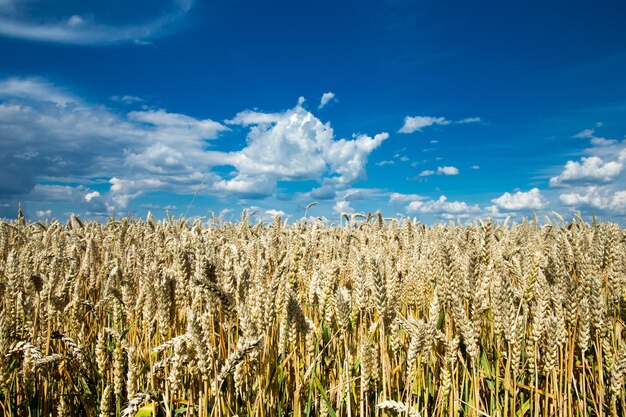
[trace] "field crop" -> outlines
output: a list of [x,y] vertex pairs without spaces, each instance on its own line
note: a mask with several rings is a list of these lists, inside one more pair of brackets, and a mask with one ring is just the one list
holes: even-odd
[[498,225],[488,220],[464,225],[451,223],[430,226],[371,215],[366,218],[355,216],[340,227],[302,221],[287,225],[281,221],[253,224],[245,212],[238,223],[211,221],[112,219],[105,223],[83,222],[74,216],[66,223],[0,222],[0,411],[4,415],[45,416],[147,416],[152,415],[241,416],[623,416],[626,412],[624,380],[626,373],[626,230],[612,223],[586,223],[580,217],[568,223],[559,218]]

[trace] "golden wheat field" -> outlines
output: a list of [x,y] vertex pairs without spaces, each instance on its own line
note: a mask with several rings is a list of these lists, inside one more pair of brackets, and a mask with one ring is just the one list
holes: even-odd
[[618,225],[555,218],[499,225],[490,221],[426,226],[416,222],[357,216],[339,227],[301,220],[290,225],[280,221],[253,224],[245,212],[238,223],[211,221],[112,219],[105,223],[83,222],[73,216],[68,223],[27,223],[22,219],[0,223],[0,346],[0,408],[2,415],[45,416],[395,416],[620,416],[626,413],[624,378],[626,374],[626,231]]

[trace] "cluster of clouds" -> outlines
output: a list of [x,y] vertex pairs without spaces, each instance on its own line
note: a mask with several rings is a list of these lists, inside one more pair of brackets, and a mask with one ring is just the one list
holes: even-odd
[[[0,198],[6,202],[19,200],[32,193],[39,194],[45,193],[46,189],[36,189],[46,183],[78,183],[87,188],[75,187],[76,192],[71,194],[73,201],[105,213],[114,204],[124,208],[131,199],[151,190],[167,190],[187,192],[199,183],[205,175],[206,157],[205,153],[206,141],[217,138],[220,133],[229,129],[226,125],[207,119],[197,119],[185,115],[152,109],[119,113],[100,105],[89,104],[45,80],[34,78],[11,78],[0,81],[0,147],[3,151],[0,157]],[[110,183],[111,189],[107,199],[99,198],[84,199],[77,194],[92,192],[88,187],[103,182]],[[56,202],[59,189],[49,188],[49,200]]]
[[390,205],[398,207],[410,215],[427,214],[435,214],[444,219],[465,219],[489,216],[498,218],[516,214],[521,211],[542,209],[546,206],[546,202],[538,188],[534,188],[526,192],[518,191],[513,194],[506,192],[499,197],[491,200],[493,204],[485,207],[457,200],[451,200],[444,194],[435,199],[420,195],[414,194],[391,193],[389,197]]
[[[624,167],[626,159],[626,140],[611,139],[597,135],[595,129],[586,129],[574,135],[573,139],[587,140],[590,144],[579,159],[567,161],[557,174],[550,178],[544,191],[534,187],[527,191],[517,189],[512,192],[506,192],[496,198],[490,199],[493,204],[481,207],[460,201],[449,201],[445,194],[436,199],[429,199],[423,196],[413,195],[392,194],[389,201],[394,204],[404,203],[405,213],[439,213],[443,218],[481,216],[501,217],[534,211],[568,209],[573,211],[594,209],[597,213],[610,216],[626,215],[626,177],[624,173]],[[416,116],[405,118],[405,122],[399,133],[412,133],[428,126],[478,122],[480,118],[473,118],[451,121],[443,117]],[[424,169],[415,179],[436,175],[459,175],[459,169],[453,166],[441,166],[436,169]],[[476,164],[471,169],[481,169]],[[603,126],[599,122],[595,128]]]
[[0,5],[0,35],[16,38],[36,41],[86,45],[123,43],[128,42],[143,43],[174,30],[189,12],[193,5],[194,0],[173,0],[162,9],[163,2],[148,3],[144,9],[150,17],[141,22],[125,21],[120,19],[128,13],[123,3],[109,2],[107,14],[121,17],[116,21],[100,21],[89,9],[79,8],[80,4],[73,2],[51,6],[50,2],[39,0],[24,1],[16,0],[1,0]]
[[[202,192],[220,198],[236,198],[243,202],[252,199],[265,199],[280,207],[280,182],[311,181],[316,184],[311,190],[286,196],[302,205],[319,200],[336,213],[355,211],[352,206],[375,202],[396,208],[401,215],[432,216],[443,218],[501,217],[562,207],[577,209],[589,207],[601,213],[613,215],[626,215],[626,192],[624,185],[625,141],[598,137],[593,129],[586,129],[571,139],[590,141],[581,158],[568,160],[546,183],[546,188],[517,189],[492,198],[490,204],[478,205],[441,194],[430,196],[397,193],[387,189],[355,188],[355,184],[367,178],[367,165],[372,153],[388,140],[390,134],[383,132],[374,135],[356,134],[349,138],[337,138],[330,122],[324,122],[308,110],[303,97],[291,108],[279,112],[243,111],[226,120],[202,119],[147,106],[142,98],[129,96],[113,97],[118,109],[87,102],[65,89],[40,78],[9,78],[0,81],[0,195],[0,215],[11,215],[20,200],[41,203],[69,203],[92,215],[105,215],[112,210],[126,210],[136,199],[153,192],[167,192],[182,195],[194,195],[202,183]],[[214,141],[228,133],[246,135],[246,145],[230,152],[220,151]],[[440,117],[413,116],[413,126],[476,122],[478,118],[453,121]],[[457,166],[442,164],[435,169],[423,170],[418,176],[460,176]],[[265,209],[252,205],[262,218],[289,215],[277,208]],[[318,109],[334,100],[334,93],[323,94]],[[54,212],[43,207],[34,214],[42,218],[50,217]],[[403,161],[401,152],[394,159]]]
[[459,175],[460,172],[458,168],[454,166],[439,166],[436,171],[434,170],[424,170],[417,175],[420,177],[425,177],[433,175],[439,175],[452,176]]
[[567,161],[560,174],[550,178],[549,184],[558,194],[559,202],[568,207],[577,208],[582,207],[591,208],[602,214],[619,215],[626,215],[626,178],[624,167],[626,160],[626,140],[609,139],[595,135],[595,129],[585,129],[572,137],[576,139],[588,140],[590,145],[584,152],[587,156],[583,156],[578,160],[571,160]]
[[[202,183],[206,192],[213,195],[246,198],[263,198],[275,194],[279,181],[299,181],[312,180],[318,182],[317,196],[333,196],[337,190],[347,189],[355,182],[366,178],[366,166],[369,155],[390,136],[384,132],[372,136],[358,134],[349,139],[337,139],[330,124],[323,122],[306,109],[302,97],[292,109],[274,113],[245,110],[222,122],[146,107],[126,112],[116,111],[102,105],[88,103],[43,79],[33,78],[10,78],[0,81],[0,161],[0,202],[5,208],[23,200],[59,202],[64,201],[79,205],[86,212],[103,214],[113,209],[127,209],[132,201],[147,193],[161,191],[192,195]],[[246,146],[230,153],[214,149],[211,142],[227,131],[242,131],[246,136]],[[230,174],[218,174],[213,168],[221,166],[232,167]],[[141,98],[121,99],[126,102],[139,103]]]

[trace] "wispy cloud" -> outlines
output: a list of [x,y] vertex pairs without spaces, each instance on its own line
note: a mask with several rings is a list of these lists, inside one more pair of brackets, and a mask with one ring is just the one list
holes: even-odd
[[481,118],[475,117],[467,118],[459,120],[449,120],[444,117],[418,116],[406,116],[403,125],[397,132],[407,134],[422,130],[423,128],[435,125],[463,124],[480,122]]
[[135,96],[129,95],[125,95],[121,96],[113,95],[115,96],[111,96],[111,100],[115,102],[117,102],[129,105],[143,102],[144,100],[143,98]]
[[[52,8],[48,2],[38,0],[30,2],[9,2],[8,6],[0,8],[0,35],[34,41],[89,45],[94,44],[109,44],[129,42],[143,43],[147,40],[161,36],[173,30],[180,20],[186,16],[193,4],[193,0],[173,0],[168,10],[161,11],[160,15],[152,20],[136,24],[120,23],[112,24],[100,23],[96,20],[98,16],[82,16],[71,9],[59,10]],[[126,9],[120,8],[118,15],[122,17],[126,14]]]
[[37,102],[48,102],[60,106],[65,106],[71,103],[77,103],[81,100],[63,89],[56,86],[43,79],[34,77],[25,78],[12,77],[4,80],[0,80],[0,98],[10,98],[24,99]]
[[375,165],[378,166],[395,165],[395,162],[391,160],[384,160],[382,161],[376,162]]
[[[585,129],[573,136],[574,138],[589,139],[592,145],[601,146],[606,146],[616,144],[618,141],[614,139],[609,139],[601,137],[595,136],[595,129]],[[601,127],[601,123],[600,125],[599,127]]]

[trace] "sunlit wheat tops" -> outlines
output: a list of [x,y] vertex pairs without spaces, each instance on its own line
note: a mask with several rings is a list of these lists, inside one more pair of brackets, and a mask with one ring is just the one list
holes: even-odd
[[245,212],[240,223],[167,221],[127,219],[85,223],[73,215],[68,223],[29,223],[21,216],[17,221],[0,223],[0,407],[2,415],[133,416],[137,415],[218,416],[387,416],[621,416],[626,414],[626,231],[615,224],[547,219],[543,227],[536,221],[499,225],[490,221],[432,226],[376,216],[344,216],[341,227],[330,226],[308,219],[289,225],[279,220],[253,225]]

